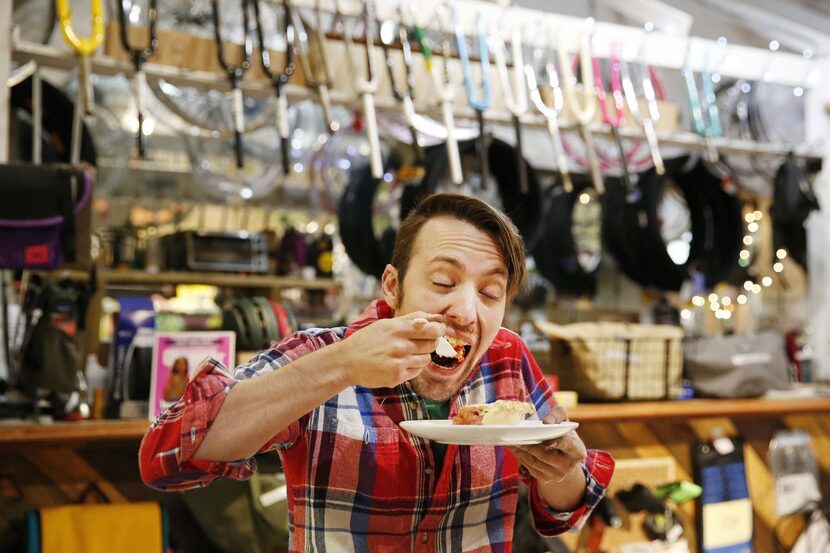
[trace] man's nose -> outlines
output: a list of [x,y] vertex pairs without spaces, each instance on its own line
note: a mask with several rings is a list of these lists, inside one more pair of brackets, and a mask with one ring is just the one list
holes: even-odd
[[449,321],[456,326],[465,327],[472,324],[476,321],[476,311],[477,291],[472,287],[467,287],[463,286],[457,288],[454,294],[449,308],[446,314]]

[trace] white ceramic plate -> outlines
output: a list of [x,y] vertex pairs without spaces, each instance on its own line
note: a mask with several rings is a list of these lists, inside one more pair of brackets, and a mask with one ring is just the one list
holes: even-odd
[[525,421],[517,425],[455,425],[449,420],[414,420],[401,422],[400,426],[408,432],[419,437],[446,444],[469,445],[525,445],[536,444],[559,437],[578,427],[578,423],[568,421],[556,424],[544,424],[540,421],[532,420]]

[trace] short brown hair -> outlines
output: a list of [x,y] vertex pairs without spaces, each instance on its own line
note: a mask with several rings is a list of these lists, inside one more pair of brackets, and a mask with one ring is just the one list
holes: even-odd
[[427,221],[436,217],[448,217],[466,222],[489,235],[499,249],[504,258],[507,269],[507,302],[511,301],[522,288],[526,279],[525,244],[517,228],[507,216],[481,200],[459,194],[439,193],[425,196],[407,216],[398,230],[391,263],[398,270],[398,283],[403,283],[413,251],[415,241],[420,230]]

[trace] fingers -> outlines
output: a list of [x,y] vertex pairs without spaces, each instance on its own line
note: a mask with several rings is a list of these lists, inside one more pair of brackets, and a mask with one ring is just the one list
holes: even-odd
[[419,330],[428,324],[428,320],[424,318],[418,317],[419,318],[412,319],[412,327],[417,330]]
[[415,323],[408,321],[404,321],[400,329],[400,334],[411,339],[430,339],[435,340],[445,335],[447,331],[447,325],[441,321],[430,321],[422,318],[416,320]]
[[426,324],[428,322],[444,322],[445,319],[444,315],[427,313],[422,311],[417,311],[400,317],[400,319],[409,321],[414,326],[418,326]]
[[431,355],[427,353],[427,354],[412,355],[413,367],[419,367],[423,368],[431,362]]
[[391,356],[395,358],[403,358],[412,355],[428,355],[435,351],[437,344],[437,339],[421,339],[399,338],[393,338],[388,344],[388,346]]
[[575,463],[561,463],[549,462],[549,459],[535,456],[529,449],[522,447],[510,448],[521,464],[525,466],[534,478],[542,482],[561,482],[567,477],[569,473],[575,469]]
[[546,451],[556,451],[572,459],[583,461],[588,454],[582,441],[574,431],[572,431],[561,437],[537,446],[529,446],[539,448],[539,452]]
[[562,461],[567,460],[568,456],[566,453],[558,449],[542,445],[535,446],[517,446],[517,449],[525,454],[546,464],[555,465]]
[[406,360],[407,369],[415,374],[411,374],[411,377],[417,376],[431,361],[431,356],[428,354],[422,354],[418,355],[413,355],[409,356]]
[[429,354],[435,351],[438,346],[438,339],[412,339],[411,341],[414,347],[414,352],[418,354]]
[[546,424],[557,424],[568,420],[567,410],[560,405],[556,405],[545,417],[543,422]]
[[537,477],[546,481],[560,479],[569,474],[579,465],[584,462],[587,455],[584,445],[577,435],[572,433],[540,445],[516,446],[511,449],[523,465]]
[[420,311],[418,311],[403,316],[396,319],[400,325],[400,333],[408,338],[425,339],[436,339],[446,334],[447,330],[444,316],[439,314],[432,314]]
[[418,354],[414,354],[405,356],[395,360],[392,365],[394,367],[397,381],[396,384],[412,379],[419,375],[426,367],[430,363],[431,359],[430,355]]

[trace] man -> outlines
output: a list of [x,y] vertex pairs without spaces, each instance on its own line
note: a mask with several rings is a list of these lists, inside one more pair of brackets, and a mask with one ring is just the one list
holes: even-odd
[[[292,551],[510,551],[519,475],[528,483],[535,526],[542,534],[554,535],[579,526],[606,491],[614,466],[608,453],[587,450],[575,432],[541,445],[508,448],[489,446],[443,446],[406,434],[397,423],[406,420],[450,417],[462,406],[504,399],[532,402],[544,422],[558,422],[566,418],[523,341],[515,334],[500,327],[508,303],[521,288],[525,274],[524,244],[509,219],[480,201],[460,195],[442,194],[425,198],[400,226],[392,262],[382,275],[382,299],[374,301],[349,328],[318,329],[297,333],[238,368],[233,379],[214,361],[207,362],[187,388],[184,398],[160,416],[143,440],[140,453],[141,474],[146,484],[171,491],[206,484],[219,477],[246,478],[255,470],[253,454],[276,449],[281,458],[287,479]],[[444,368],[432,361],[439,337],[447,335],[467,345],[462,362]]]

